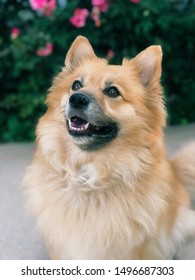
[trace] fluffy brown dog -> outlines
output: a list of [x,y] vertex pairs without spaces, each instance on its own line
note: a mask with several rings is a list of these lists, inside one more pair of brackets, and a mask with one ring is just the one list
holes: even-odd
[[25,189],[31,209],[38,219],[38,225],[45,239],[50,252],[51,258],[60,259],[170,259],[176,253],[176,249],[185,237],[195,234],[195,213],[189,209],[189,198],[188,193],[183,183],[190,181],[191,186],[195,184],[195,148],[194,144],[188,153],[184,152],[171,163],[167,158],[163,142],[163,128],[165,124],[166,115],[162,98],[162,89],[160,84],[162,52],[160,46],[151,46],[130,60],[124,59],[121,66],[108,65],[106,60],[97,57],[87,39],[79,36],[73,43],[66,57],[64,69],[55,79],[47,99],[48,110],[40,120],[37,129],[37,138],[38,146],[32,165],[28,168],[24,181]]

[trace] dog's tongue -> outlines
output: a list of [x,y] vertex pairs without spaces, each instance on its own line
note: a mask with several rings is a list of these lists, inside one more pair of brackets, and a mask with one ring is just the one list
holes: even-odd
[[87,123],[88,122],[78,117],[74,117],[72,118],[71,119],[71,126],[74,127],[80,128],[84,127]]

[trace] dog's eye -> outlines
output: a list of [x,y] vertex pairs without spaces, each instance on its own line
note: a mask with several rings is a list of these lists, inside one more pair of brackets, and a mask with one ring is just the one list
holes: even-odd
[[75,82],[71,85],[73,86],[71,87],[73,91],[76,91],[83,87],[81,82],[78,80],[74,81]]
[[109,87],[104,90],[104,94],[112,98],[115,98],[119,96],[120,94],[117,88],[113,86]]

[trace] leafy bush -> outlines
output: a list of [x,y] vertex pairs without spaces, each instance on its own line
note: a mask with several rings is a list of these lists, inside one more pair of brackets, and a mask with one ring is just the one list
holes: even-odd
[[[149,45],[158,44],[162,46],[164,55],[163,66],[163,83],[165,90],[170,124],[183,124],[195,121],[195,82],[194,78],[195,68],[195,28],[195,8],[194,1],[174,0],[109,0],[77,0],[73,1],[63,0],[56,1],[52,0],[29,0],[2,0],[0,12],[0,81],[1,85],[0,102],[0,126],[1,130],[0,141],[25,141],[34,139],[34,129],[38,119],[46,109],[44,105],[45,96],[54,76],[60,71],[67,51],[75,37],[80,34],[88,38],[99,56],[106,57],[113,63],[120,64],[123,57],[132,57]],[[33,1],[35,5],[42,3],[42,8],[33,6]]]

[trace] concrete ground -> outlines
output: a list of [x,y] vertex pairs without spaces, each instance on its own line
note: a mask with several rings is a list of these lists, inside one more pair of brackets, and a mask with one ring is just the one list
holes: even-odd
[[[28,212],[25,206],[25,202],[21,192],[20,184],[26,167],[31,161],[35,148],[35,144],[1,144],[0,147],[0,260],[29,259],[49,259],[46,250],[36,229],[34,220]],[[187,126],[182,126],[167,127],[165,135],[165,141],[168,153],[171,157],[177,149],[187,142],[195,139],[195,123]],[[195,259],[195,241],[192,242],[186,246],[182,253],[181,259]]]

